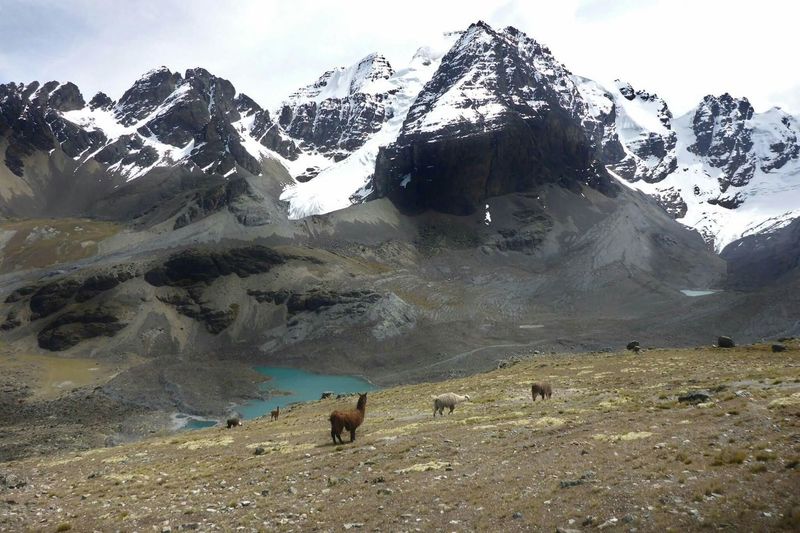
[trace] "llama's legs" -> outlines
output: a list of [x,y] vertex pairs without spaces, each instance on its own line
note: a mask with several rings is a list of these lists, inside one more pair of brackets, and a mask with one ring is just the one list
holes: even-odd
[[449,410],[449,414],[452,414],[454,410],[454,406],[450,406]]
[[355,436],[356,432],[354,428],[353,430],[350,431],[350,442],[354,442],[355,440]]
[[336,444],[336,434],[334,429],[331,429],[331,436],[334,444]]

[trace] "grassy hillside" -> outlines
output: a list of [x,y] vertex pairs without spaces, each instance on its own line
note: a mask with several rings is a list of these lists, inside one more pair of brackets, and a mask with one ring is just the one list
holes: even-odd
[[64,219],[32,219],[0,223],[0,273],[4,273],[35,268],[41,268],[61,263],[73,262],[97,254],[98,242],[110,237],[119,231],[119,226],[109,222],[95,221],[84,219],[66,218]]
[[[354,444],[332,445],[327,417],[331,410],[354,406],[355,398],[324,400],[296,407],[274,422],[262,418],[231,430],[219,428],[162,436],[134,444],[0,464],[0,486],[25,482],[24,487],[0,489],[0,530],[82,531],[101,530],[145,531],[212,530],[335,530],[430,531],[594,529],[653,531],[698,529],[775,530],[800,528],[800,348],[795,342],[786,353],[772,353],[767,345],[732,349],[646,350],[640,353],[534,356],[506,368],[447,382],[400,387],[368,394],[367,416]],[[472,401],[458,406],[453,414],[433,419],[430,395],[447,391],[470,394]],[[550,401],[531,402],[529,382],[547,379],[553,384],[554,396]],[[677,401],[680,395],[696,390],[708,391],[711,400],[695,406]]]

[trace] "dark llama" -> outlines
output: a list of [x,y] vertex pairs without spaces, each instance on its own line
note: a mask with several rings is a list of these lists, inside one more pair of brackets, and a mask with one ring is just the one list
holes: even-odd
[[276,409],[271,411],[271,420],[277,420],[279,416],[280,412],[280,407],[278,406],[277,405]]
[[547,382],[542,382],[538,383],[533,383],[531,386],[531,392],[534,403],[537,396],[541,396],[542,400],[546,399],[544,398],[550,399],[552,395],[552,390],[551,385]]
[[367,397],[367,393],[359,394],[359,398],[355,409],[346,411],[336,411],[332,412],[329,418],[331,425],[331,434],[334,444],[338,443],[343,444],[341,434],[344,429],[350,431],[350,442],[354,442],[356,429],[362,424],[365,416]]
[[242,422],[240,418],[236,417],[235,418],[231,418],[227,419],[227,428],[230,429],[237,426],[241,426]]

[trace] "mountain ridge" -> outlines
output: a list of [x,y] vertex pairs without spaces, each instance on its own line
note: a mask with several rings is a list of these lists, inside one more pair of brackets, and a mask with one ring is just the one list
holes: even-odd
[[[1,95],[4,165],[8,173],[2,202],[8,214],[21,214],[32,205],[42,205],[51,179],[60,184],[66,177],[51,178],[52,168],[31,184],[23,178],[25,159],[35,156],[43,161],[36,165],[77,166],[71,173],[102,183],[93,191],[81,191],[89,204],[150,171],[177,165],[226,178],[237,172],[258,176],[263,159],[272,159],[286,167],[293,180],[280,194],[291,218],[326,213],[375,196],[377,188],[371,180],[379,148],[388,149],[427,124],[434,125],[438,113],[465,113],[464,101],[443,107],[434,92],[422,90],[441,68],[453,68],[459,56],[453,53],[443,67],[439,63],[452,48],[494,34],[525,55],[520,64],[532,69],[538,82],[510,84],[487,74],[479,76],[457,91],[472,100],[491,84],[503,81],[491,105],[463,124],[488,124],[486,110],[522,109],[535,91],[539,102],[563,100],[560,105],[579,120],[600,162],[623,181],[652,196],[675,218],[698,231],[717,252],[733,241],[775,224],[786,224],[798,217],[800,161],[799,119],[777,109],[756,114],[746,99],[710,95],[683,116],[674,118],[666,102],[654,94],[617,80],[610,88],[573,74],[554,59],[550,51],[512,26],[496,31],[481,21],[462,32],[453,32],[434,47],[418,51],[408,67],[395,68],[378,53],[369,54],[353,65],[327,71],[315,82],[291,94],[272,114],[227,82],[198,67],[181,74],[162,66],[142,75],[116,102],[99,92],[87,102],[73,83],[5,84]],[[74,162],[62,161],[51,151],[56,147]],[[486,46],[477,57],[490,57],[494,48]],[[71,210],[70,215],[86,211],[86,204]]]

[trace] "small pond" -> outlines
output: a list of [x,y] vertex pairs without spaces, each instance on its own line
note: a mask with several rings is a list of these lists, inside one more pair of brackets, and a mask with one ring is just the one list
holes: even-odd
[[254,400],[240,406],[236,410],[247,420],[268,414],[278,406],[282,408],[294,403],[319,400],[322,392],[333,391],[334,395],[371,391],[377,388],[363,378],[351,376],[317,374],[297,369],[287,368],[258,366],[254,369],[272,379],[262,383],[262,389],[278,391],[278,394],[267,400]]
[[[319,400],[322,392],[331,391],[334,395],[371,391],[377,388],[365,379],[352,376],[318,374],[291,368],[256,366],[255,370],[271,378],[260,385],[262,390],[277,391],[269,400],[253,400],[234,408],[245,419],[251,419],[268,414],[278,406],[282,408],[294,403]],[[183,430],[200,429],[214,426],[219,421],[177,413],[173,418],[175,428]]]

